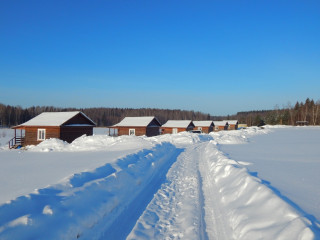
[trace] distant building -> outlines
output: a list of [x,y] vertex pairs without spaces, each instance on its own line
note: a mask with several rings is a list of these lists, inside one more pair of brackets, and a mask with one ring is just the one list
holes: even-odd
[[51,138],[57,138],[66,141],[70,143],[77,138],[83,135],[93,135],[93,127],[97,125],[88,117],[83,113],[78,111],[76,112],[44,112],[40,114],[32,119],[20,125],[13,127],[15,131],[15,136],[10,142],[8,147],[13,147],[19,145],[36,145],[45,140]]
[[307,121],[296,121],[296,125],[299,126],[308,126],[309,124],[309,122]]
[[213,121],[193,121],[194,126],[195,124],[195,129],[193,130],[199,130],[203,132],[204,133],[208,133],[212,132],[214,128],[214,124]]
[[214,131],[228,130],[228,122],[226,121],[213,121],[214,125]]
[[248,127],[247,124],[238,124],[238,129],[244,129]]
[[226,121],[228,124],[228,130],[237,130],[238,128],[238,120],[223,120]]
[[124,135],[131,135],[140,136],[144,135],[149,136],[155,136],[160,134],[160,128],[161,124],[156,117],[152,116],[145,116],[143,117],[125,117],[122,121],[117,124],[113,125],[112,128],[114,128],[118,130],[118,134],[119,136]]
[[195,126],[191,120],[168,120],[161,128],[161,134],[166,134],[170,133],[174,134],[185,131],[192,131],[195,127]]

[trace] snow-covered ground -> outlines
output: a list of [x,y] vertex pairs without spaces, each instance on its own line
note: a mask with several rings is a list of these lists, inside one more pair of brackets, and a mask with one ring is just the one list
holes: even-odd
[[[220,150],[227,154],[231,158],[240,161],[248,162],[247,167],[252,175],[257,176],[261,179],[263,179],[265,184],[276,192],[287,202],[297,208],[301,208],[306,214],[313,215],[316,219],[320,220],[320,127],[284,127],[276,128],[272,127],[270,133],[262,136],[258,135],[250,138],[250,143],[245,145],[239,145],[221,144]],[[308,216],[312,219],[314,217]]]
[[319,177],[320,163],[319,144],[320,128],[314,127],[299,128],[293,127],[267,127],[264,129],[250,128],[239,131],[231,131],[208,134],[199,134],[182,133],[174,135],[164,135],[150,138],[129,136],[111,137],[105,135],[105,129],[94,129],[95,136],[78,138],[71,145],[55,139],[47,140],[37,146],[31,146],[24,150],[8,150],[5,142],[11,139],[12,130],[0,129],[0,239],[220,239],[320,239],[319,211]]

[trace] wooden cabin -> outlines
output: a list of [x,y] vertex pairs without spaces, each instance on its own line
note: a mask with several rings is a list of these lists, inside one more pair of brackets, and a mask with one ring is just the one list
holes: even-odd
[[152,116],[147,116],[143,117],[126,117],[120,122],[110,128],[114,128],[118,130],[118,136],[125,135],[131,135],[140,136],[145,135],[149,137],[150,136],[155,136],[160,134],[160,130],[161,124],[156,117]]
[[309,122],[307,121],[296,121],[296,125],[299,126],[308,126],[309,124]]
[[15,136],[9,143],[9,147],[11,148],[18,145],[36,145],[43,141],[47,139],[53,138],[57,138],[70,143],[77,138],[83,135],[93,135],[93,127],[97,125],[88,117],[82,112],[77,111],[75,112],[44,112],[40,114],[34,118],[20,125],[13,127],[15,131]]
[[228,124],[228,130],[237,130],[238,128],[238,120],[223,120],[226,121]]
[[214,131],[228,130],[228,122],[224,121],[213,121],[214,125]]
[[195,129],[193,130],[198,130],[204,133],[208,133],[212,132],[214,128],[214,124],[213,121],[193,121],[194,125],[195,125]]
[[161,128],[161,134],[174,134],[185,131],[192,131],[195,127],[195,126],[191,120],[168,120]]

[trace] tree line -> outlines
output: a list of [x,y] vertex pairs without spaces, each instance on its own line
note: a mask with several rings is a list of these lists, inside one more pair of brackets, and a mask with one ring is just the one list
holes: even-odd
[[121,121],[125,117],[150,116],[156,116],[159,121],[163,124],[168,120],[186,120],[190,119],[195,120],[208,120],[212,119],[212,116],[199,112],[174,109],[175,110],[165,109],[143,108],[140,109],[126,108],[62,108],[43,106],[34,106],[27,108],[23,108],[19,106],[15,106],[5,105],[0,103],[0,126],[6,127],[10,127],[18,125],[23,123],[29,120],[43,112],[74,111],[81,111],[94,121],[98,126],[102,127],[111,126]]
[[222,116],[215,116],[197,111],[191,111],[175,109],[172,110],[168,109],[142,108],[141,109],[125,108],[63,108],[43,106],[34,106],[27,108],[23,108],[19,106],[15,106],[5,105],[0,103],[0,126],[9,127],[21,124],[27,121],[43,112],[72,111],[81,111],[93,120],[98,126],[102,127],[111,126],[119,122],[125,117],[148,116],[156,116],[159,121],[163,124],[168,120],[224,120],[222,119],[236,120],[249,126],[256,126],[260,124],[267,124],[274,125],[278,124],[283,125],[297,125],[297,122],[308,122],[309,125],[320,125],[320,99],[316,102],[312,99],[307,98],[304,102],[297,102],[293,107],[290,103],[280,109],[277,105],[273,110],[250,111],[240,112],[234,115]]
[[256,126],[262,123],[272,125],[298,125],[301,123],[311,125],[320,125],[320,100],[316,101],[316,102],[312,99],[307,98],[304,102],[297,102],[294,106],[289,103],[281,108],[279,106],[275,106],[275,109],[271,110],[254,111],[244,112],[239,112],[235,115],[231,116],[231,118],[238,119],[240,123],[245,123],[249,126]]

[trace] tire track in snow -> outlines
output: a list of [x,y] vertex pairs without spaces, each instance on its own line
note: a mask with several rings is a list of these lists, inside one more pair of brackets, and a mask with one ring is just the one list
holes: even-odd
[[187,148],[182,154],[181,154],[168,172],[167,176],[167,180],[158,191],[137,222],[127,239],[208,239],[205,229],[206,228],[204,218],[203,203],[202,184],[198,167],[199,155],[199,144]]

